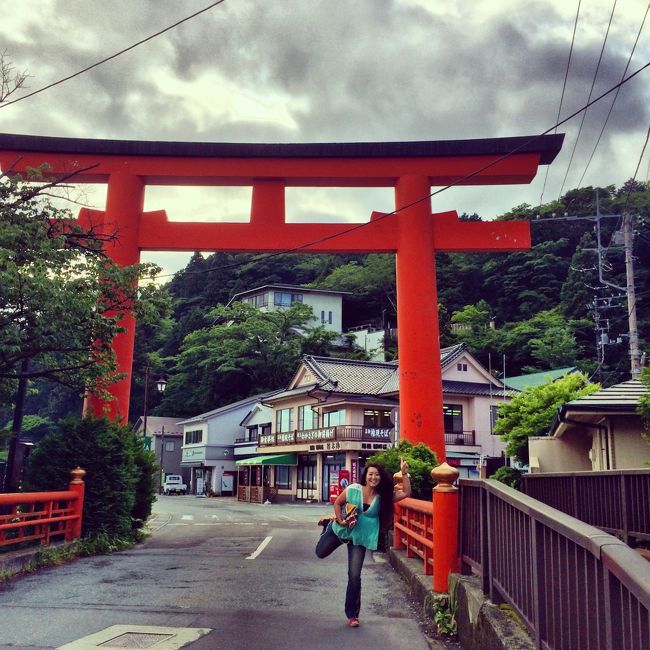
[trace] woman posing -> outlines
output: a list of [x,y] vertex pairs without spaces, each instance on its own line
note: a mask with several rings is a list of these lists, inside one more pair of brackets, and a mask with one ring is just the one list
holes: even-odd
[[[367,549],[377,550],[380,528],[389,528],[393,515],[393,504],[409,496],[411,492],[407,463],[400,458],[400,467],[403,477],[402,490],[394,490],[392,477],[383,466],[373,463],[366,465],[361,476],[361,483],[349,485],[334,501],[335,520],[327,524],[316,546],[316,555],[320,558],[326,557],[345,542],[348,552],[348,579],[345,604],[345,612],[350,627],[359,627],[359,620],[361,585],[361,572]],[[347,503],[357,507],[356,519],[345,520],[343,510]]]

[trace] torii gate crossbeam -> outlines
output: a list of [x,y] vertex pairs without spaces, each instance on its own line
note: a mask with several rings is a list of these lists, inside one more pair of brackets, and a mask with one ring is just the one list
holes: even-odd
[[[139,262],[141,250],[271,252],[282,251],[318,241],[300,253],[396,253],[401,436],[411,441],[427,443],[442,461],[445,456],[435,265],[434,252],[513,251],[531,247],[528,222],[460,222],[455,212],[431,214],[430,187],[452,184],[479,185],[530,183],[541,164],[550,164],[561,148],[563,135],[472,140],[376,143],[265,144],[156,142],[57,138],[0,134],[0,166],[17,173],[47,163],[55,177],[86,169],[73,178],[76,182],[108,184],[106,210],[81,210],[79,220],[105,224],[119,233],[118,241],[106,251],[121,266]],[[285,187],[326,187],[395,187],[395,213],[385,218],[374,212],[367,226],[348,232],[351,224],[285,223]],[[253,186],[250,219],[247,223],[169,222],[164,211],[143,212],[146,185]],[[127,418],[136,323],[130,317],[122,321],[126,331],[113,340],[119,370],[128,376],[110,389],[115,399],[107,408],[110,418]],[[106,404],[91,396],[87,405],[97,414],[106,413]]]

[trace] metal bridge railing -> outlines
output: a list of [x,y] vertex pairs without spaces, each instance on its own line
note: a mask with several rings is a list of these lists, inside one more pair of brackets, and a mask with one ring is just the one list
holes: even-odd
[[627,544],[631,539],[642,540],[650,540],[650,469],[633,469],[608,471],[532,474],[523,476],[520,491],[550,506],[583,521],[622,538]]
[[494,603],[504,602],[510,605],[529,630],[538,648],[565,650],[601,649],[644,650],[650,647],[650,564],[619,539],[493,480],[460,480],[459,549],[464,572],[473,571],[481,576],[484,591]]

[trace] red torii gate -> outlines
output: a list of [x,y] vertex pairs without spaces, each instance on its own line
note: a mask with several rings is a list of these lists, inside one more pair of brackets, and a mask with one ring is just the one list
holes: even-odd
[[[90,168],[73,177],[75,182],[108,184],[106,211],[80,210],[80,220],[102,221],[119,232],[118,242],[106,252],[121,266],[138,263],[141,250],[269,252],[282,251],[316,241],[300,253],[396,253],[401,436],[414,443],[425,442],[442,462],[445,457],[435,262],[434,252],[513,251],[531,247],[528,222],[460,222],[455,211],[431,214],[430,186],[530,183],[540,164],[550,164],[561,148],[563,135],[467,140],[377,143],[279,144],[201,143],[95,140],[0,134],[0,166],[18,172],[47,163],[55,177]],[[394,187],[396,214],[383,218],[374,212],[368,225],[348,233],[351,224],[285,223],[285,187],[317,187]],[[143,212],[146,185],[253,186],[249,223],[168,222],[165,211]],[[113,340],[119,371],[128,376],[111,387],[114,400],[107,405],[91,395],[86,404],[94,413],[124,420],[128,413],[135,328],[133,316],[123,320],[126,331]]]

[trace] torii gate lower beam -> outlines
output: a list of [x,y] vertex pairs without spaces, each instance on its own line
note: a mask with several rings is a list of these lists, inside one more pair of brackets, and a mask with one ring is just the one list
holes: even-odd
[[[270,252],[281,251],[316,242],[300,251],[316,253],[370,253],[389,252],[396,253],[401,435],[413,443],[424,442],[443,460],[445,452],[434,252],[507,251],[526,249],[531,245],[528,222],[459,222],[455,211],[432,215],[429,196],[431,185],[463,184],[468,185],[527,183],[533,179],[539,164],[549,164],[560,150],[563,136],[429,142],[274,145],[132,142],[0,135],[0,163],[3,169],[21,172],[48,162],[53,174],[62,176],[78,169],[77,182],[108,183],[106,211],[81,210],[80,219],[101,222],[118,233],[118,242],[107,252],[120,265],[137,263],[141,250]],[[386,216],[374,212],[367,226],[350,232],[350,224],[286,224],[284,210],[284,188],[292,186],[371,187],[394,186],[397,213]],[[250,185],[254,189],[249,223],[205,223],[169,222],[164,211],[145,213],[143,209],[145,187],[149,184],[198,185]],[[114,385],[108,415],[125,420],[128,410],[135,324],[132,318],[123,323],[127,330],[113,341],[119,369],[128,378]],[[106,404],[90,395],[88,405],[96,414],[107,413]]]

